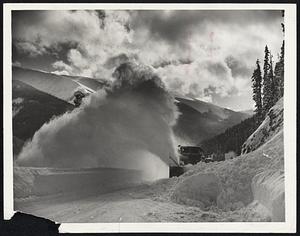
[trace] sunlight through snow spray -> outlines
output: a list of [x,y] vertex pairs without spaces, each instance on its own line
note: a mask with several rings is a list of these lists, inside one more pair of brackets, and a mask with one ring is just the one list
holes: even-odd
[[35,134],[32,140],[26,144],[18,157],[16,164],[22,166],[31,166],[65,168],[84,168],[107,167],[143,170],[149,180],[168,177],[168,167],[171,162],[170,157],[177,161],[172,128],[175,124],[178,115],[174,99],[167,91],[160,78],[154,74],[150,68],[130,62],[119,65],[113,74],[115,80],[111,88],[105,91],[101,90],[89,97],[88,101],[79,108],[70,113],[65,114],[52,120],[48,123],[43,125]]

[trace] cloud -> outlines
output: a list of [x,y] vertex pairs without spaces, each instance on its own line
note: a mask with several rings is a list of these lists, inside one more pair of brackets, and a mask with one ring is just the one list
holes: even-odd
[[[13,26],[13,36],[14,42],[19,49],[33,56],[51,51],[59,50],[60,45],[66,43],[75,45],[75,48],[71,48],[67,53],[67,57],[65,63],[75,67],[79,73],[90,76],[94,76],[104,72],[97,65],[102,65],[110,57],[114,56],[121,51],[128,52],[126,45],[129,41],[130,34],[124,26],[129,16],[126,12],[107,12],[104,19],[99,17],[99,12],[93,11],[42,11],[37,14],[34,12],[27,12],[22,15],[16,14]],[[28,16],[27,20],[22,20]],[[105,23],[105,27],[101,26]],[[87,66],[90,67],[88,71]]]
[[17,49],[26,53],[31,57],[36,57],[36,56],[45,54],[48,51],[45,48],[40,46],[39,44],[28,42],[24,41],[26,42],[16,42],[15,45]]
[[72,67],[68,65],[62,61],[56,61],[56,62],[52,64],[53,68],[60,70],[72,71]]
[[211,11],[207,10],[197,11],[139,11],[19,11],[13,13],[13,42],[17,49],[31,57],[46,54],[55,54],[57,59],[49,70],[58,73],[108,79],[113,80],[112,75],[113,69],[125,61],[137,61],[154,67],[156,72],[161,76],[169,89],[186,95],[190,94],[198,98],[215,100],[213,93],[208,99],[203,90],[211,86],[216,87],[216,93],[222,97],[240,94],[247,95],[251,100],[251,95],[249,91],[250,79],[257,58],[262,59],[264,47],[267,44],[274,55],[279,52],[282,41],[282,34],[280,24],[282,19],[280,11],[254,11]]
[[[248,92],[248,87],[250,87],[251,80],[246,80],[242,77],[233,77],[231,69],[227,65],[222,59],[217,59],[205,58],[203,59],[199,58],[199,59],[189,64],[173,65],[172,64],[164,67],[160,67],[156,69],[156,73],[160,76],[170,90],[174,90],[180,93],[200,99],[213,101],[213,95],[218,94],[223,97],[227,96],[236,95],[241,92]],[[211,88],[214,88],[213,93],[208,93],[207,89],[211,90]]]
[[245,27],[245,26],[261,24],[263,22],[268,23],[281,20],[281,11],[253,11],[241,10],[243,11],[229,10],[220,11],[212,10],[204,10],[200,11],[196,10],[190,10],[188,11],[180,10],[178,11],[134,11],[131,23],[133,28],[148,28],[151,36],[154,37],[163,39],[173,43],[185,43],[187,38],[188,37],[196,32],[201,33],[205,33],[212,29],[208,26],[212,23],[216,25],[230,24],[231,28],[236,28],[236,26],[240,26]]
[[231,69],[232,76],[235,77],[241,76],[242,77],[246,77],[250,75],[252,71],[251,70],[246,64],[245,62],[241,61],[240,61],[236,59],[232,56],[231,55],[225,58],[226,65]]

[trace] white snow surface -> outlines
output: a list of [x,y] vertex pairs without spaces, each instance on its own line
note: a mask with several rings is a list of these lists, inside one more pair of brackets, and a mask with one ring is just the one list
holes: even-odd
[[259,127],[246,141],[243,145],[242,148],[242,152],[240,153],[244,154],[252,151],[256,149],[260,146],[268,141],[274,135],[282,129],[283,125],[283,98],[281,98],[269,111],[267,114],[265,119]]
[[284,180],[284,172],[281,170],[267,170],[258,174],[253,178],[251,187],[252,187],[254,198],[256,200],[265,206],[270,212],[272,216],[272,220],[275,221],[281,222],[285,221],[285,203]]

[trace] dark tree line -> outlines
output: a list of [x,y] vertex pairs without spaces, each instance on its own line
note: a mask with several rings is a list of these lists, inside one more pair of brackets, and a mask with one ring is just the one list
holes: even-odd
[[241,152],[241,148],[243,144],[252,133],[257,129],[260,124],[260,119],[256,113],[255,115],[228,129],[224,132],[210,139],[203,141],[200,145],[204,150],[207,154],[216,153],[226,153],[230,151],[234,151],[239,156]]
[[256,62],[256,68],[253,73],[252,78],[253,99],[255,103],[255,113],[262,119],[272,106],[274,106],[277,101],[283,96],[284,86],[284,40],[281,49],[281,53],[278,61],[273,70],[273,56],[266,45],[265,50],[265,55],[263,69],[263,77],[260,67],[260,63],[258,59]]
[[[269,50],[267,46],[265,46],[265,54],[263,68],[263,76],[260,67],[260,63],[258,58],[256,62],[256,67],[253,73],[252,78],[253,99],[255,103],[255,112],[260,119],[262,120],[271,107],[282,97],[284,92],[284,40],[283,40],[280,54],[278,57],[278,61],[275,65],[275,68],[273,68],[273,56]],[[282,22],[282,30],[284,34],[284,25]],[[284,11],[282,14],[284,15]]]

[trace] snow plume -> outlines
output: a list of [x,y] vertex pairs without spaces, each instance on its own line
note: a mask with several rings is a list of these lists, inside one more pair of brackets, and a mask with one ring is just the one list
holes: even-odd
[[16,164],[22,166],[30,166],[76,168],[111,167],[145,170],[148,179],[168,177],[168,166],[172,161],[169,156],[178,161],[175,151],[172,127],[176,122],[177,112],[172,96],[168,93],[160,79],[148,68],[132,63],[124,63],[117,68],[114,73],[115,80],[111,89],[106,91],[100,91],[90,96],[87,102],[72,112],[56,118],[44,125],[35,134],[31,142],[27,143],[18,157]]

